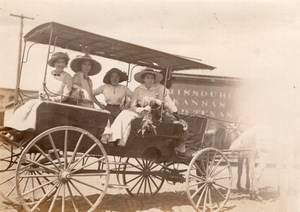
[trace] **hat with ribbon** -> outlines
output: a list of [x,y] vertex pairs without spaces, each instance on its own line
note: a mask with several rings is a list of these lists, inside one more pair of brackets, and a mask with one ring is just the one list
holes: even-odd
[[154,75],[155,79],[154,83],[156,84],[157,83],[161,82],[162,78],[163,80],[163,75],[159,72],[154,71],[153,69],[147,68],[135,74],[134,77],[135,80],[140,83],[144,83],[144,77],[146,74],[150,74]]
[[90,61],[92,63],[92,67],[88,74],[90,76],[98,74],[101,70],[102,67],[100,63],[93,59],[90,55],[86,54],[82,56],[77,56],[76,58],[72,60],[71,64],[71,68],[74,72],[78,72],[82,71],[81,65],[83,61]]
[[56,66],[55,65],[55,61],[59,59],[64,59],[66,61],[66,65],[67,65],[70,58],[69,57],[67,53],[59,52],[55,52],[55,54],[54,52],[48,62],[48,65],[52,67]]

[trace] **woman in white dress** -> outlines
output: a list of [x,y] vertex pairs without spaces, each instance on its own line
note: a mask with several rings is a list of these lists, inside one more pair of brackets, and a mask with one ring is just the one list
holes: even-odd
[[6,123],[4,123],[6,127],[10,127],[19,131],[30,130],[34,130],[36,127],[36,111],[39,105],[45,100],[55,102],[65,102],[69,97],[73,82],[71,75],[64,71],[68,63],[69,59],[67,53],[57,52],[53,54],[48,62],[48,65],[55,68],[54,70],[50,72],[46,78],[46,82],[42,89],[39,93],[39,99],[29,101],[16,110],[14,113]]
[[118,115],[119,115],[121,111],[129,107],[131,98],[132,98],[132,91],[126,86],[120,84],[121,82],[129,80],[128,79],[128,77],[126,73],[116,68],[113,68],[107,72],[103,79],[104,85],[99,86],[98,88],[93,91],[93,95],[95,96],[101,94],[103,94],[105,98],[106,104],[106,106],[104,106],[100,102],[96,101],[95,102],[100,108],[108,110],[111,114],[110,123],[114,123],[113,122]]
[[40,99],[45,100],[47,100],[57,102],[65,102],[68,98],[70,94],[72,88],[73,82],[72,76],[64,70],[67,66],[69,59],[68,55],[65,53],[61,52],[57,52],[52,55],[52,56],[48,62],[48,65],[55,68],[55,69],[50,72],[46,78],[45,86],[44,86],[42,90],[40,90],[39,95]]

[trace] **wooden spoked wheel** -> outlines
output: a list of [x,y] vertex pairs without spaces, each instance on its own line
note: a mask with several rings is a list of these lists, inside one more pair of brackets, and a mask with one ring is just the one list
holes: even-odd
[[0,142],[0,194],[4,199],[10,203],[15,204],[19,204],[18,196],[16,190],[16,186],[15,181],[16,183],[15,175],[16,177],[16,171],[17,161],[20,155],[21,149],[22,148],[15,148],[7,144],[3,143]]
[[232,183],[232,173],[229,161],[223,153],[217,149],[213,148],[207,148],[197,152],[193,158],[190,162],[189,166],[186,180],[187,188],[187,194],[190,201],[195,210],[203,212],[212,211],[219,211],[225,204],[229,197]]
[[135,197],[142,195],[149,195],[151,196],[156,194],[161,188],[164,182],[164,178],[160,174],[163,168],[163,164],[159,164],[149,160],[134,158],[128,158],[125,163],[123,171],[123,184],[129,186],[126,190],[130,196]]
[[[90,133],[82,129],[69,126],[62,126],[50,129],[40,134],[36,137],[26,146],[21,155],[17,166],[16,175],[16,182],[23,182],[17,184],[17,191],[23,208],[27,211],[52,211],[55,207],[55,210],[66,211],[66,209],[74,211],[94,211],[102,200],[108,186],[109,180],[109,166],[106,153],[101,143]],[[36,157],[32,157],[33,153]]]

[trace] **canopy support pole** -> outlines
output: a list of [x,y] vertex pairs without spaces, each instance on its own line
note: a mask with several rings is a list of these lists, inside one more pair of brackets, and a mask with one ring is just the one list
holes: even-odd
[[[20,18],[20,27],[19,44],[18,59],[17,72],[16,87],[14,97],[14,104],[15,106],[18,102],[19,88],[21,73],[21,65],[22,49],[23,31],[24,23],[24,19],[28,19],[33,20],[35,19],[30,17],[24,16],[23,14],[19,15],[11,14],[9,15],[15,17]],[[24,52],[23,53],[24,55]]]
[[51,26],[51,28],[49,40],[48,46],[47,57],[46,61],[45,70],[43,82],[43,89],[46,90],[45,88],[46,84],[46,80],[48,67],[48,63],[50,52],[52,39],[53,31],[53,26]]
[[127,71],[128,79],[126,83],[127,88],[128,86],[128,85],[131,80],[132,79],[128,77],[132,77],[130,75],[130,69],[131,63],[128,63],[128,70]]
[[[164,103],[166,94],[167,90],[166,91],[167,87],[166,89],[167,82],[171,77],[171,72],[172,74],[171,69],[171,68],[169,65],[166,70],[166,72],[164,78],[164,82],[163,86],[164,84],[163,95],[163,105]],[[158,121],[162,121],[163,111],[163,109],[161,109],[160,120]]]
[[[17,79],[17,85],[15,91],[15,96],[17,93],[17,98],[15,102],[14,101],[15,106],[18,102],[18,98],[20,94],[21,96],[20,85],[20,84],[22,72],[24,61],[26,46],[27,42],[25,40],[24,44],[22,56],[21,62],[18,74],[19,75]],[[21,99],[21,102],[23,102],[23,99]]]
[[[128,87],[129,81],[130,80],[129,77],[131,63],[128,63],[128,72],[127,70],[128,78],[126,83],[126,87]],[[124,104],[123,102],[124,106],[127,104],[127,97],[125,92]]]

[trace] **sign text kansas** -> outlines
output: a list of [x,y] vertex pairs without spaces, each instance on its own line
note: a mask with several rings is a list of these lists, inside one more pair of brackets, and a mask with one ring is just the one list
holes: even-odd
[[186,114],[198,114],[212,116],[212,117],[230,121],[234,121],[238,115],[237,106],[239,98],[237,89],[238,87],[222,85],[222,86],[217,85],[213,84],[207,84],[203,85],[192,82],[187,84],[186,82],[183,83],[177,82],[173,84],[170,94],[176,105],[181,113]]

